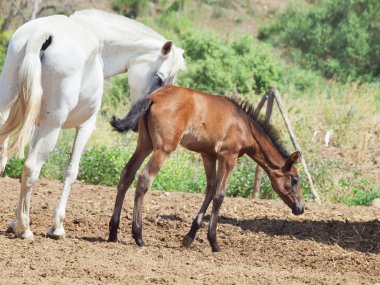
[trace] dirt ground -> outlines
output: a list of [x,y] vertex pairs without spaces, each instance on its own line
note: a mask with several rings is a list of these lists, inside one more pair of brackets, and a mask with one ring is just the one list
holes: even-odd
[[45,237],[52,220],[53,213],[63,184],[53,181],[42,181],[37,184],[32,194],[31,219],[31,228],[35,235],[34,241],[21,240],[6,232],[7,225],[13,218],[19,192],[19,180],[0,177],[0,284],[199,284],[380,284],[380,209],[372,207],[349,207],[342,205],[316,205],[308,202],[305,215],[294,217],[282,201],[256,201],[240,198],[226,198],[221,210],[221,217],[218,228],[219,242],[223,251],[219,253],[212,253],[206,238],[207,226],[199,231],[198,237],[190,248],[181,247],[182,236],[189,230],[192,220],[201,204],[203,196],[195,194],[153,191],[148,192],[145,199],[143,232],[147,247],[137,248],[131,236],[132,196],[134,191],[128,192],[122,215],[118,243],[107,243],[108,222],[111,215],[116,192],[115,188],[77,184],[73,188],[69,201],[65,223],[66,239],[57,241]]

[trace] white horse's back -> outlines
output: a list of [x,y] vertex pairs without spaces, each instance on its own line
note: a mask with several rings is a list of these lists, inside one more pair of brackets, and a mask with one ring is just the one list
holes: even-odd
[[[19,28],[12,37],[9,46],[7,60],[10,62],[4,66],[3,76],[13,73],[13,78],[6,78],[6,83],[0,85],[0,87],[11,84],[13,85],[13,90],[18,88],[18,79],[20,60],[24,57],[26,45],[33,35],[45,33],[51,36],[51,43],[43,52],[41,62],[42,68],[41,81],[44,92],[41,116],[50,116],[55,112],[59,118],[54,119],[56,122],[55,127],[61,127],[68,119],[67,127],[74,127],[85,121],[92,115],[96,108],[90,108],[83,114],[78,110],[71,112],[76,109],[81,95],[88,98],[89,102],[82,102],[84,106],[99,105],[99,98],[92,98],[93,93],[81,92],[81,83],[93,79],[90,75],[96,69],[98,76],[101,63],[97,58],[99,54],[99,43],[95,36],[87,30],[65,16],[58,15],[32,20]],[[0,95],[4,101],[5,94],[8,102],[11,102],[17,94],[17,92],[2,92]],[[59,88],[70,88],[74,85],[78,85],[78,89],[71,92],[59,92],[55,86]],[[102,86],[102,77],[97,76],[94,86]],[[75,81],[70,85],[70,77],[76,77]],[[69,119],[70,112],[78,118]],[[67,83],[63,85],[61,83],[63,79]],[[67,116],[67,118],[62,118],[62,116]],[[60,107],[64,108],[61,112]]]
[[26,43],[31,36],[35,34],[44,32],[50,34],[53,40],[49,47],[44,53],[42,64],[45,66],[51,66],[55,72],[64,74],[71,71],[70,68],[77,68],[78,62],[79,64],[83,61],[86,61],[91,54],[99,51],[99,43],[94,35],[79,25],[70,20],[68,17],[61,15],[52,16],[36,19],[25,24],[18,29],[14,34],[11,39],[8,49],[18,56],[22,58]]

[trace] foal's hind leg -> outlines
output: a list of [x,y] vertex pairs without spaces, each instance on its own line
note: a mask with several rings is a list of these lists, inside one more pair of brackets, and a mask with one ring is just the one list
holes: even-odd
[[108,242],[117,242],[117,231],[119,227],[121,211],[126,192],[132,183],[135,177],[137,171],[145,159],[151,152],[151,148],[145,149],[137,148],[129,161],[122,171],[118,185],[118,190],[114,208],[113,214],[110,220],[109,225],[109,235]]
[[224,155],[220,155],[218,159],[218,169],[216,179],[216,184],[215,191],[213,197],[213,203],[212,212],[209,225],[208,236],[207,236],[213,252],[217,252],[221,250],[220,249],[217,242],[216,231],[217,224],[218,220],[218,216],[220,208],[225,196],[226,188],[227,181],[230,174],[236,164],[238,156],[229,153]]
[[64,238],[65,234],[63,223],[65,217],[67,200],[69,196],[72,185],[76,180],[78,173],[80,158],[86,144],[92,133],[95,128],[96,122],[96,113],[87,122],[78,127],[77,126],[72,152],[70,156],[70,160],[65,170],[64,179],[64,185],[59,204],[55,212],[53,225],[49,228],[47,236],[51,238],[56,239]]
[[139,128],[138,141],[136,149],[134,153],[122,171],[118,185],[118,190],[113,213],[109,223],[109,242],[117,242],[117,231],[119,227],[121,211],[126,192],[132,183],[135,177],[137,171],[145,159],[151,152],[153,148],[150,136],[148,131],[145,126],[145,122],[139,121]]
[[144,196],[150,187],[155,177],[163,165],[166,158],[170,152],[165,151],[160,149],[155,149],[149,161],[143,170],[138,179],[135,195],[133,215],[132,234],[135,241],[138,246],[144,246],[144,242],[142,236],[142,210],[143,200]]
[[205,198],[197,216],[193,221],[190,231],[186,234],[181,244],[186,247],[190,246],[193,241],[194,241],[197,231],[201,228],[204,215],[212,199],[214,192],[215,187],[216,169],[216,160],[206,155],[202,154],[202,157],[206,175],[207,182]]

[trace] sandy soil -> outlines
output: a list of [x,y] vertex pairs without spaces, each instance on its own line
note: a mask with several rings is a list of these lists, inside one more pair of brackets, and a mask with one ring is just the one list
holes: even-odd
[[151,191],[146,196],[144,211],[144,235],[147,246],[143,248],[136,247],[131,237],[132,191],[128,193],[123,211],[118,243],[107,243],[108,223],[112,210],[116,192],[114,188],[77,184],[73,188],[68,205],[66,221],[66,239],[57,241],[45,237],[50,224],[62,185],[54,181],[42,181],[37,184],[32,195],[31,227],[35,235],[34,241],[21,240],[6,232],[8,222],[13,218],[19,191],[19,181],[8,178],[0,178],[0,284],[199,284],[380,284],[380,210],[373,207],[349,207],[342,205],[329,205],[319,206],[308,202],[306,213],[301,216],[293,216],[282,201],[255,201],[239,198],[227,198],[222,207],[218,235],[223,251],[219,253],[212,253],[206,238],[207,227],[201,228],[197,239],[189,249],[180,246],[183,235],[187,232],[203,199],[202,195],[182,193]]

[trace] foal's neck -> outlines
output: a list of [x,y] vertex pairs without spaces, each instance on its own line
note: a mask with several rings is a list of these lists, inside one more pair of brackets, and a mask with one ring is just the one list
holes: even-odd
[[273,142],[268,134],[264,132],[262,128],[255,122],[251,121],[251,128],[252,132],[253,144],[251,148],[247,153],[250,157],[258,163],[267,173],[277,169],[281,169],[283,166],[287,158],[282,154]]

